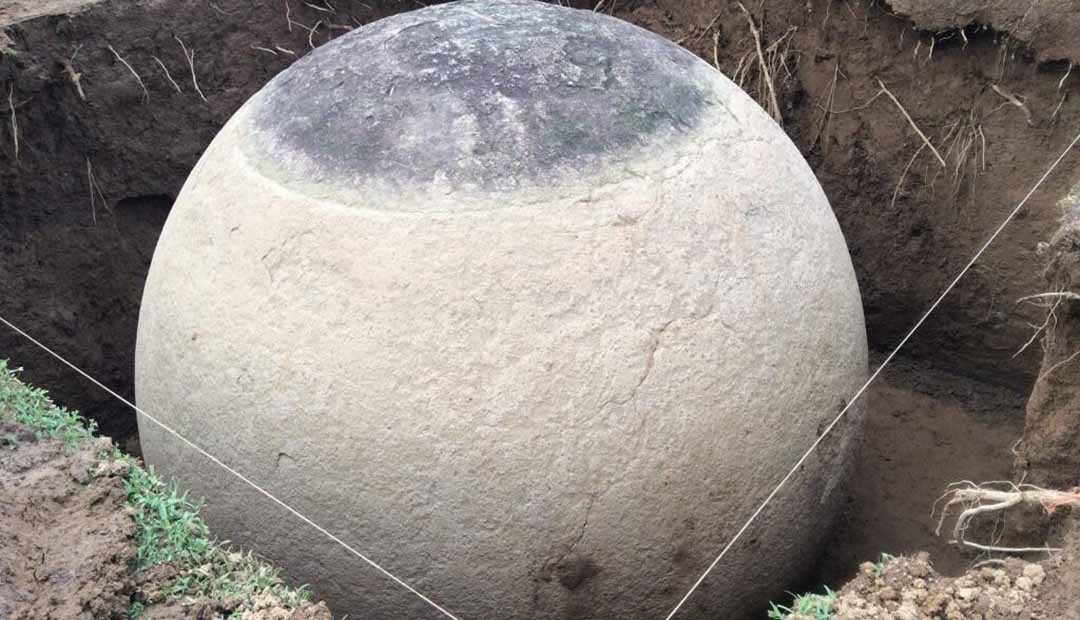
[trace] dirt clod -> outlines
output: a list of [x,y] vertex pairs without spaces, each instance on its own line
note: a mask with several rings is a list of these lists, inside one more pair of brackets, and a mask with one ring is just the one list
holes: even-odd
[[[135,570],[137,526],[126,503],[125,477],[132,465],[122,460],[99,458],[102,453],[112,448],[108,439],[88,439],[77,446],[55,439],[42,439],[26,426],[0,419],[0,620],[113,620],[127,617],[135,603],[143,606],[139,617],[145,620],[223,620],[236,611],[242,601],[206,598],[171,600],[167,595],[168,585],[178,577],[178,570],[169,564],[160,564],[144,571]],[[330,612],[324,603],[301,602],[295,607],[268,590],[255,596],[254,604],[239,614],[240,620],[331,620]]]
[[11,423],[0,423],[0,435],[14,436],[16,445],[0,448],[0,617],[12,620],[83,620],[118,617],[127,612],[133,584],[129,570],[136,548],[131,539],[136,526],[123,509],[125,494],[122,479],[114,475],[95,475],[92,471],[97,444],[76,451],[55,440],[38,440],[32,432]]
[[834,607],[833,620],[994,620],[1034,618],[1029,611],[1030,603],[1037,593],[1037,584],[1043,581],[1045,574],[1041,566],[1012,559],[1000,566],[986,567],[955,578],[942,577],[936,573],[930,563],[928,554],[921,553],[911,557],[891,559],[879,564],[867,563],[862,566],[860,574],[841,591]]

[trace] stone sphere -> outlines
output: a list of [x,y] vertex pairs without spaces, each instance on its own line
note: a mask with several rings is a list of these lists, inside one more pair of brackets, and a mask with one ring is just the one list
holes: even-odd
[[[465,620],[662,619],[864,379],[867,365],[864,323],[856,280],[842,234],[816,178],[782,130],[738,87],[697,57],[658,36],[611,17],[536,2],[479,0],[430,7],[367,25],[307,55],[270,82],[230,119],[190,175],[164,228],[147,282],[137,338],[137,396],[140,406]],[[159,428],[141,419],[142,444],[148,462],[208,500],[207,516],[220,537],[257,549],[327,599],[336,613],[367,619],[437,618],[435,610]],[[856,411],[821,447],[688,603],[682,617],[741,618],[810,569],[836,509],[861,420]]]

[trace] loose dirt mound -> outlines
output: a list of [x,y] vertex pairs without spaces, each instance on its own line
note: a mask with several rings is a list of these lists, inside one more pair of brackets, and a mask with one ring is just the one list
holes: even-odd
[[[1080,578],[1080,545],[1075,538],[1067,555],[1040,563],[1032,563],[1017,559],[989,562],[956,578],[941,577],[934,569],[926,553],[904,558],[889,558],[880,563],[866,563],[861,568],[860,574],[842,589],[832,605],[830,620],[1071,620],[1080,617],[1080,603],[1075,586]],[[810,620],[790,615],[788,620]]]
[[109,446],[108,439],[74,451],[57,440],[38,440],[27,428],[0,420],[0,500],[0,617],[15,620],[63,620],[119,617],[127,612],[133,587],[130,565],[135,558],[134,522],[124,510],[126,495],[122,478],[114,475],[95,475],[96,452]]
[[0,24],[13,24],[28,20],[43,15],[72,14],[100,0],[6,0],[4,6],[0,6]]

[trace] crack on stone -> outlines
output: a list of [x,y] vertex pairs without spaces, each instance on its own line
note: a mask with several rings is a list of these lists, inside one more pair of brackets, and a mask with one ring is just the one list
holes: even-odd
[[280,255],[284,250],[296,240],[307,235],[313,235],[314,231],[310,229],[291,234],[281,242],[268,249],[260,258],[260,262],[267,272],[271,285],[275,284],[275,271],[281,262],[280,258],[272,261],[272,265],[267,263],[267,259],[276,252]]
[[599,495],[599,492],[595,492],[591,494],[580,529],[576,538],[571,544],[566,553],[563,554],[564,557],[573,551],[576,546],[583,540],[593,508]]
[[[541,571],[539,581],[550,582],[553,576],[567,590],[573,591],[600,572],[599,568],[591,558],[574,552],[584,538],[594,506],[602,492],[596,491],[590,495],[582,522],[575,538],[558,557],[546,563]],[[534,591],[534,600],[538,595],[538,591]]]
[[627,397],[621,399],[613,397],[604,403],[604,406],[612,404],[624,405],[634,400],[639,390],[649,377],[655,365],[655,355],[660,346],[662,336],[677,319],[671,319],[652,331],[651,335],[646,348],[644,369],[641,375],[638,379]]
[[[675,324],[681,321],[690,324],[699,322],[709,317],[716,309],[718,292],[722,274],[716,276],[710,295],[712,302],[699,314],[690,313],[686,316],[668,320],[658,327],[652,330],[645,352],[644,368],[640,376],[625,398],[610,397],[601,405],[602,409],[612,405],[625,405],[635,400],[638,392],[651,375],[655,365],[655,356],[661,345],[663,335]],[[722,323],[725,329],[731,330],[730,326]]]

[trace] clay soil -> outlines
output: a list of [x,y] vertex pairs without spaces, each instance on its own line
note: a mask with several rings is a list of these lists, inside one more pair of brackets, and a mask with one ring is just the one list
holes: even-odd
[[[98,455],[112,446],[108,439],[100,439],[75,449],[56,439],[40,439],[26,427],[0,420],[0,618],[7,620],[106,620],[126,617],[134,600],[152,600],[139,617],[145,620],[218,619],[228,616],[237,603],[222,599],[164,601],[155,592],[172,573],[170,565],[161,565],[143,574],[134,571],[136,522],[125,508],[124,470],[112,466],[117,462],[101,461]],[[247,612],[242,620],[331,620],[324,605],[306,605],[294,612],[269,603],[254,612]]]
[[837,585],[850,576],[863,561],[879,557],[881,553],[900,555],[929,551],[938,572],[954,576],[966,570],[976,558],[934,534],[936,519],[931,516],[931,505],[947,485],[958,480],[995,480],[1011,478],[1014,457],[1010,449],[1022,433],[1023,399],[1009,390],[935,371],[903,359],[891,366],[868,394],[866,436],[844,519],[839,523],[814,581]]
[[[410,1],[333,2],[340,13],[329,17],[313,3],[290,1],[290,25],[281,2],[243,0],[130,2],[26,1],[0,6],[0,314],[16,322],[122,393],[132,396],[134,342],[142,285],[158,235],[184,179],[214,134],[243,101],[301,54],[363,23],[420,5]],[[871,347],[881,353],[894,345],[1071,139],[1080,123],[1080,72],[1069,70],[1077,55],[1072,3],[1038,2],[1033,13],[1017,14],[1014,2],[827,0],[766,0],[747,2],[769,52],[783,126],[819,176],[848,241],[861,286]],[[955,579],[979,559],[934,535],[930,506],[949,481],[1011,478],[1015,456],[1011,449],[1023,432],[1025,405],[1040,367],[1042,352],[1037,345],[1014,357],[1044,316],[1016,299],[1046,290],[1040,243],[1049,241],[1060,223],[1056,203],[1080,177],[1079,152],[1071,154],[869,393],[866,441],[847,509],[820,564],[803,585],[838,584],[856,575],[850,591],[868,593],[860,563],[885,552],[897,555],[928,551],[938,580]],[[83,486],[71,472],[76,458],[46,444],[35,444],[1,460],[0,529],[0,618],[6,587],[58,583],[57,610],[19,607],[27,617],[80,617],[62,604],[105,610],[139,586],[116,567],[130,552],[108,477]],[[746,16],[732,0],[606,0],[600,8],[677,41],[758,94],[764,88]],[[130,452],[139,451],[132,413],[8,332],[0,332],[0,354],[27,368],[26,379],[49,388],[60,403],[82,410]],[[1075,563],[1050,566],[1029,609],[1046,618],[1074,618],[1080,575]],[[141,74],[149,96],[107,47],[112,46]],[[938,146],[944,166],[923,145],[912,122]],[[1075,471],[1062,464],[1056,482],[1076,484]],[[42,575],[78,575],[72,579],[37,582]],[[19,155],[15,154],[12,110],[18,123]],[[177,40],[197,53],[190,66]],[[1074,369],[1054,380],[1080,382]],[[62,546],[44,533],[66,532]],[[883,84],[905,110],[881,93]]]
[[0,437],[5,437],[0,455],[0,617],[15,620],[53,620],[106,618],[124,613],[129,608],[132,580],[128,567],[134,560],[134,521],[122,510],[126,495],[121,478],[110,476],[94,477],[95,447],[69,452],[61,441],[36,441],[34,433],[8,422],[0,422]]

